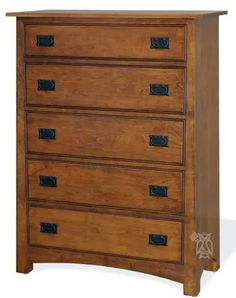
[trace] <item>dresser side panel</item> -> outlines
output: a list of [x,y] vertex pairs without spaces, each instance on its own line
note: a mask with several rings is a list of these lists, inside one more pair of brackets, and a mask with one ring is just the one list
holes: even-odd
[[205,258],[203,265],[206,270],[216,271],[219,267],[219,86],[219,69],[218,62],[219,58],[218,41],[218,17],[212,16],[202,20],[198,23],[197,38],[198,40],[196,50],[197,54],[196,73],[196,160],[196,171],[197,175],[196,184],[197,212],[198,226],[198,233],[204,233],[211,234],[210,238],[213,244],[209,244],[213,250],[212,257],[209,250],[209,258]]

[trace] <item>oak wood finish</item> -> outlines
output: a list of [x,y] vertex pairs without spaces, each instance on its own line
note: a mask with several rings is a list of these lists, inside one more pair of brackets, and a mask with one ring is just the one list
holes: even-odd
[[185,262],[184,271],[184,294],[187,295],[196,296],[200,290],[200,278],[201,276],[198,257],[196,254],[196,249],[197,243],[194,242],[192,238],[194,234],[197,230],[196,215],[196,172],[195,168],[196,164],[196,152],[197,148],[196,144],[195,135],[196,124],[195,120],[195,108],[196,100],[201,100],[195,97],[195,73],[197,65],[195,60],[196,58],[196,51],[197,43],[195,43],[195,22],[188,25],[188,54],[187,61],[188,59],[187,68],[187,100],[186,129],[186,150],[185,177],[186,177],[185,184],[185,219],[184,232],[185,236],[184,247],[184,264]]
[[[164,212],[181,214],[183,207],[183,174],[180,172],[173,172],[155,171],[125,168],[119,168],[111,166],[77,164],[73,163],[37,161],[30,160],[28,163],[28,182],[29,188],[28,193],[30,199],[38,199],[43,200],[69,202],[83,204],[94,204],[144,210],[146,209]],[[156,196],[151,196],[149,188],[152,185],[168,187],[168,192],[166,197]],[[40,176],[54,176],[57,180],[57,187],[48,187],[40,186]],[[110,181],[109,185],[106,181]]]
[[[71,262],[109,266],[150,273],[184,283],[184,294],[195,296],[200,292],[200,277],[204,270],[216,271],[219,267],[219,210],[218,63],[218,16],[227,12],[155,12],[38,11],[34,12],[9,13],[8,16],[17,16],[17,164],[17,271],[26,273],[33,269],[32,264],[38,262]],[[198,233],[211,233],[214,253],[207,259],[200,258],[196,251],[196,243],[192,237]],[[167,33],[174,42],[168,50],[150,50],[150,34]],[[35,47],[36,34],[55,34],[58,40],[53,49]],[[170,97],[153,97],[148,94],[148,85],[157,83],[170,84]],[[169,198],[155,198],[148,195],[149,184],[169,185]],[[165,233],[169,235],[169,246],[148,245],[149,233]],[[37,79],[56,79],[55,94],[37,90]],[[168,147],[154,147],[149,144],[149,135],[169,136]],[[39,175],[57,176],[57,187],[52,188],[39,186]],[[40,224],[44,221],[58,224],[58,234],[40,233]],[[56,128],[56,140],[39,139],[39,128]]]
[[184,273],[182,264],[167,262],[161,262],[153,260],[124,257],[110,255],[98,254],[90,252],[82,252],[70,250],[64,250],[56,248],[52,249],[46,247],[30,246],[29,249],[29,259],[36,263],[74,263],[89,264],[106,266],[119,268],[142,272],[159,276],[183,283],[184,281]]
[[[134,27],[114,25],[115,26],[99,26],[95,25],[75,26],[50,26],[27,25],[25,29],[26,33],[26,55],[58,56],[81,57],[107,57],[141,59],[141,58],[152,59],[165,59],[184,60],[185,56],[185,29],[182,25],[169,27],[164,26],[146,27]],[[171,41],[169,49],[152,49],[150,41],[152,37],[169,37]],[[42,48],[37,46],[37,35],[53,35],[55,39],[55,46]]]
[[12,16],[28,18],[51,18],[55,17],[60,18],[60,17],[65,18],[92,18],[93,20],[100,19],[112,18],[117,19],[122,18],[126,20],[133,19],[139,24],[139,19],[144,19],[142,18],[150,19],[154,18],[159,20],[160,19],[182,19],[186,20],[191,19],[201,19],[213,15],[218,16],[222,15],[227,14],[227,11],[169,11],[154,11],[156,10],[148,11],[149,10],[141,11],[135,10],[137,11],[109,10],[55,10],[40,10],[36,11],[10,12],[5,15]]
[[125,208],[109,206],[102,205],[88,204],[76,204],[68,202],[56,202],[52,200],[44,201],[46,200],[35,199],[31,198],[33,199],[27,200],[27,205],[30,206],[48,208],[54,208],[66,210],[70,210],[88,212],[96,212],[102,214],[120,215],[123,216],[123,215],[140,218],[146,218],[158,220],[175,220],[183,222],[185,221],[185,216],[176,214],[157,212],[155,210],[137,209]]
[[[219,175],[219,89],[219,51],[217,46],[219,42],[218,39],[218,18],[212,16],[207,20],[197,24],[197,38],[202,47],[197,47],[197,63],[202,64],[202,69],[197,69],[196,78],[197,76],[197,97],[201,97],[202,101],[197,101],[196,106],[196,121],[197,125],[196,138],[196,144],[198,148],[196,157],[197,193],[198,200],[197,205],[198,231],[201,233],[206,233],[211,234],[214,249],[211,258],[202,260],[203,269],[213,271],[217,271],[220,265],[219,238]],[[215,51],[210,53],[206,50],[206,46],[215,47]],[[210,41],[208,38],[209,34],[211,37]],[[210,82],[207,78],[211,78]],[[207,89],[205,87],[207,82]]]
[[[61,114],[29,113],[27,115],[28,152],[33,152],[92,157],[94,156],[102,158],[114,158],[118,159],[176,163],[183,164],[183,141],[184,125],[183,121],[174,121],[140,118],[103,116],[85,115]],[[150,146],[150,135],[168,136],[168,147],[162,147]],[[52,140],[39,139],[39,128],[51,128],[56,130],[56,139]]]
[[[105,109],[148,111],[173,112],[180,113],[184,113],[185,96],[184,92],[185,78],[185,73],[184,69],[177,69],[134,67],[127,67],[101,66],[96,65],[92,66],[80,65],[69,66],[65,65],[38,65],[26,64],[27,105],[48,106],[62,106]],[[154,95],[150,95],[150,84],[161,84],[168,85],[169,91],[168,96]],[[38,90],[38,79],[50,80],[54,80],[56,85],[55,90],[51,92]]]
[[[29,240],[31,245],[48,246],[76,250],[100,252],[101,253],[129,256],[136,258],[152,259],[176,262],[181,262],[181,234],[182,228],[180,222],[169,221],[162,221],[128,217],[94,213],[51,209],[30,207],[29,212]],[[150,245],[148,236],[150,232],[156,234],[167,235],[168,239],[168,246],[162,246]],[[58,233],[52,235],[40,232],[40,222],[46,223],[55,222],[58,224]]]
[[164,60],[158,60],[144,59],[140,60],[136,59],[119,59],[115,57],[111,59],[101,58],[92,58],[94,57],[88,58],[68,57],[34,56],[25,56],[25,62],[28,64],[46,64],[69,65],[76,65],[109,66],[109,65],[116,66],[128,66],[149,67],[172,68],[185,68],[187,64],[187,61]]
[[25,158],[26,150],[26,142],[25,135],[26,137],[24,102],[25,91],[24,86],[24,62],[22,58],[23,57],[24,39],[24,26],[21,20],[17,19],[17,86],[17,117],[16,121],[17,127],[17,171],[16,183],[17,189],[17,195],[16,199],[17,205],[17,227],[16,235],[17,239],[16,256],[17,258],[16,269],[18,272],[29,273],[33,268],[33,263],[29,261],[27,240],[28,236],[27,231],[27,213],[26,196],[25,198],[26,190],[26,162]]

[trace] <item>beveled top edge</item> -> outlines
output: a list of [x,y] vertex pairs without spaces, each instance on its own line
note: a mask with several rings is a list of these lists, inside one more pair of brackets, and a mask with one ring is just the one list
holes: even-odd
[[197,19],[208,16],[213,15],[222,15],[227,14],[227,11],[153,11],[137,11],[113,10],[39,10],[35,11],[11,12],[6,13],[6,16],[23,17],[49,17],[84,18],[97,18],[97,19],[105,17],[108,18],[138,18],[136,19],[143,18],[147,18],[170,19],[174,19],[178,18],[185,19]]

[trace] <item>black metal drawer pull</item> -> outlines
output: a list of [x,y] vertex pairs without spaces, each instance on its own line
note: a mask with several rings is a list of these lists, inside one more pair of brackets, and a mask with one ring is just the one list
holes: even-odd
[[149,244],[152,245],[156,245],[167,246],[168,244],[168,239],[167,235],[150,234],[149,234]]
[[40,226],[40,232],[43,233],[57,234],[57,224],[53,223],[42,223],[41,221]]
[[161,96],[169,96],[169,86],[166,84],[150,84],[150,95]]
[[150,196],[159,197],[168,197],[168,187],[166,186],[150,185],[149,186],[149,194]]
[[150,135],[149,138],[149,144],[150,146],[163,147],[168,147],[168,136],[151,135]]
[[39,138],[42,139],[55,140],[56,138],[56,129],[46,128],[39,128]]
[[170,45],[170,41],[169,37],[151,37],[151,41],[150,48],[155,49],[169,49]]
[[40,176],[39,179],[40,186],[47,187],[57,187],[57,177],[51,176]]
[[52,35],[37,35],[37,46],[40,47],[54,47],[54,36]]
[[38,90],[41,91],[55,91],[55,85],[56,85],[54,80],[38,80]]

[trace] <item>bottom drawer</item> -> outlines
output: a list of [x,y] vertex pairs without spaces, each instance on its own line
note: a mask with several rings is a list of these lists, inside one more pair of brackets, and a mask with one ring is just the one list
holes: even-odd
[[101,214],[92,212],[76,211],[57,209],[50,209],[34,207],[29,207],[30,245],[35,245],[77,250],[96,252],[140,258],[152,259],[164,261],[181,262],[182,225],[181,222],[173,221],[148,219],[108,214]]

